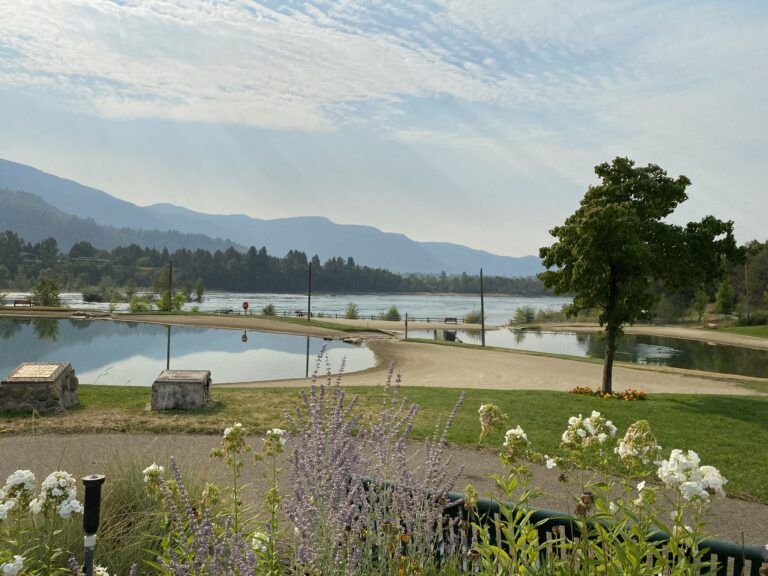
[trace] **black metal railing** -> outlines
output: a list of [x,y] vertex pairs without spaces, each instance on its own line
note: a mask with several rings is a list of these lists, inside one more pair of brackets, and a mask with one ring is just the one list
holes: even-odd
[[[761,576],[762,566],[768,573],[768,552],[764,547],[752,545],[743,545],[732,542],[713,539],[704,539],[699,544],[699,548],[705,551],[702,560],[714,567],[707,572],[719,576]],[[563,536],[567,541],[578,537],[577,528],[579,521],[574,515],[542,508],[524,511],[530,514],[529,520],[536,529],[543,562],[548,554],[556,554],[560,548]],[[479,498],[474,509],[475,515],[483,525],[490,525],[503,516],[503,505],[497,499]],[[466,512],[463,506],[464,495],[459,493],[449,493],[447,499],[452,505],[446,506],[446,513],[453,517]],[[663,546],[670,538],[669,534],[661,531],[655,531],[648,536],[649,540]],[[491,541],[496,539],[495,530],[488,530]],[[507,510],[514,516],[516,508],[508,505]]]

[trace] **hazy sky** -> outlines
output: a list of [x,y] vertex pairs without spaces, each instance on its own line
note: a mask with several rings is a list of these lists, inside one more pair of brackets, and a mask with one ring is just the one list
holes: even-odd
[[212,213],[240,212],[263,218],[320,214],[338,222],[368,224],[423,240],[454,241],[508,255],[530,254],[549,241],[548,230],[572,212],[593,177],[593,166],[620,154],[687,176],[694,182],[678,220],[697,219],[707,213],[735,220],[738,239],[768,238],[768,1],[529,0],[369,0],[251,1],[219,0],[0,0],[0,156],[80,181],[141,205],[165,201]]

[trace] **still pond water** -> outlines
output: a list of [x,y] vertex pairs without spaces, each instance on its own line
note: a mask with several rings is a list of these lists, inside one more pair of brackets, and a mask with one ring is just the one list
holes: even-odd
[[[21,362],[70,362],[82,383],[150,386],[161,370],[165,369],[168,327],[164,325],[104,321],[0,318],[0,379],[4,377]],[[309,371],[313,372],[318,352],[325,346],[332,371],[337,372],[342,360],[346,358],[345,372],[359,371],[376,365],[373,353],[364,346],[301,336],[247,331],[247,342],[243,342],[243,332],[221,329],[171,326],[170,369],[203,369],[211,371],[214,383],[267,380],[304,377],[307,363],[307,343],[309,343]]]
[[[656,365],[747,376],[768,377],[768,351],[674,338],[640,335],[625,335],[619,340],[616,360],[646,365]],[[558,332],[539,330],[522,330],[500,329],[486,332],[486,345],[521,350],[597,358],[604,358],[604,341],[600,333]],[[450,334],[440,330],[409,331],[409,338],[450,339]],[[459,341],[471,344],[481,344],[480,332],[458,330],[454,334]]]

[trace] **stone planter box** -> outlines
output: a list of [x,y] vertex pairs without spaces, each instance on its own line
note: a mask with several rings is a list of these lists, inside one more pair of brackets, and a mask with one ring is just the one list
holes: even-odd
[[210,395],[211,375],[210,371],[198,370],[165,370],[157,377],[152,386],[152,393],[151,406],[152,410],[187,410],[204,407],[210,402]]
[[13,370],[0,384],[0,413],[5,411],[46,413],[64,410],[79,403],[76,391],[79,383],[74,370],[69,363],[23,363]]

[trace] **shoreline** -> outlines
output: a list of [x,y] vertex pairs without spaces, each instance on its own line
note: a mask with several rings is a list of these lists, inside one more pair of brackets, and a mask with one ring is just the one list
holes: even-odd
[[[428,342],[406,341],[393,334],[403,322],[369,321],[347,321],[334,324],[357,327],[358,331],[350,332],[324,326],[252,316],[177,315],[171,314],[151,315],[105,315],[91,319],[261,331],[339,339],[358,338],[374,353],[376,363],[373,367],[345,375],[345,383],[350,385],[373,386],[382,384],[390,363],[405,376],[404,385],[456,388],[552,390],[567,391],[576,386],[598,386],[601,380],[602,364],[593,360],[516,350],[442,345]],[[614,372],[615,389],[639,388],[650,394],[681,393],[748,395],[765,395],[768,391],[768,379],[673,368],[617,363]],[[232,387],[301,387],[307,384],[307,378],[220,383],[214,385]],[[71,318],[74,311],[16,311],[11,315],[7,309],[0,312],[5,317]],[[707,331],[666,327],[652,327],[655,334],[665,330],[688,331],[689,339],[700,339],[711,334]],[[409,323],[415,329],[423,329],[417,324],[424,324],[427,329],[460,329],[460,325]],[[768,340],[750,336],[719,333],[730,338],[749,341],[757,340],[768,349]],[[594,331],[594,327],[581,326],[581,330]],[[561,329],[573,330],[572,325]],[[759,389],[765,383],[765,391]]]

